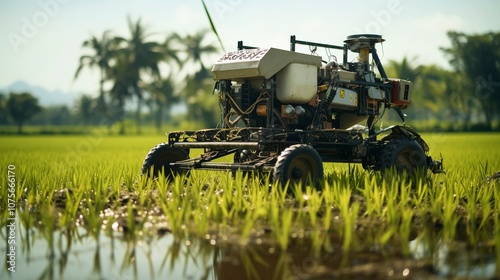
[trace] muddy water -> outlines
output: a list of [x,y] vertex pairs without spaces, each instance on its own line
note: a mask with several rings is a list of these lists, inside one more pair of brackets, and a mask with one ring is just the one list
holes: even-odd
[[[35,230],[17,229],[16,272],[9,272],[6,266],[0,271],[0,279],[232,279],[435,279],[491,279],[500,275],[494,246],[478,242],[479,246],[469,246],[459,238],[452,242],[443,240],[440,232],[425,230],[414,235],[409,242],[402,244],[391,240],[384,246],[374,245],[366,235],[356,235],[351,249],[347,250],[341,246],[340,238],[333,233],[318,239],[307,235],[292,238],[286,251],[281,251],[276,244],[265,239],[255,239],[245,245],[209,236],[204,239],[176,238],[172,234],[128,237],[124,233],[118,232],[109,237],[101,233],[97,242],[95,237],[88,236],[84,229],[80,228],[69,234],[54,233],[54,241],[52,253],[47,239]],[[0,249],[6,253],[5,242]]]

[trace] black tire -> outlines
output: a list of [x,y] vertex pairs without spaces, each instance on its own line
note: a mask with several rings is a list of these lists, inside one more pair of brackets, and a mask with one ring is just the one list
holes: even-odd
[[274,181],[279,181],[283,186],[289,182],[291,186],[300,183],[304,186],[309,182],[313,183],[316,188],[319,184],[324,175],[323,164],[320,156],[316,150],[309,145],[301,144],[296,144],[287,148],[280,154],[274,167],[273,177]]
[[184,160],[189,158],[189,153],[182,149],[169,146],[167,143],[160,143],[151,149],[145,158],[141,170],[142,174],[152,178],[156,178],[161,171],[164,170],[165,177],[169,178],[172,174],[172,170],[169,164],[179,161]]
[[380,170],[382,171],[394,168],[396,169],[398,173],[406,172],[407,175],[413,175],[418,170],[425,173],[427,170],[427,157],[421,146],[414,140],[403,138],[390,140],[383,149],[379,158]]

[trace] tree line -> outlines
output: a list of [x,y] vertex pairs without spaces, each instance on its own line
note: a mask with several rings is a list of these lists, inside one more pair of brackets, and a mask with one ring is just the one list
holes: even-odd
[[[65,124],[97,125],[104,121],[109,124],[119,123],[119,134],[125,134],[125,117],[133,117],[137,130],[140,134],[143,117],[151,119],[159,130],[173,105],[183,103],[187,108],[189,120],[206,121],[205,125],[213,125],[213,105],[204,101],[200,92],[207,90],[205,79],[212,77],[202,60],[207,56],[220,52],[213,43],[207,43],[206,30],[182,36],[174,32],[166,35],[164,40],[159,42],[151,39],[155,34],[150,32],[140,19],[136,21],[127,18],[129,36],[113,35],[112,31],[105,31],[99,36],[92,36],[81,44],[86,52],[79,59],[79,65],[73,78],[78,79],[83,71],[90,69],[99,70],[99,92],[96,98],[89,94],[82,94],[71,109],[64,106],[52,106],[44,110],[37,104],[38,109],[32,112],[38,117],[48,111],[63,118]],[[19,123],[20,127],[30,118],[10,113],[10,122]],[[8,97],[2,94],[0,100],[15,99],[22,103],[18,93],[13,93]],[[10,123],[7,114],[3,114],[0,124]],[[130,103],[136,105],[135,112],[131,114]],[[144,105],[148,108],[147,113],[143,112]],[[36,119],[29,122],[37,124]],[[11,112],[6,109],[5,113]]]
[[[96,101],[88,96],[82,96],[77,105],[83,118],[89,121],[96,118],[108,118],[121,123],[120,134],[125,134],[124,118],[126,102],[133,99],[136,105],[135,120],[137,129],[140,133],[142,106],[149,105],[150,112],[154,112],[156,126],[160,129],[163,116],[176,103],[181,101],[181,92],[184,98],[193,96],[202,84],[203,79],[211,76],[202,61],[204,56],[219,52],[213,44],[205,44],[206,31],[200,31],[193,35],[181,36],[176,33],[171,33],[161,42],[150,40],[151,34],[139,19],[135,22],[128,18],[129,37],[112,36],[110,31],[106,31],[98,38],[93,36],[82,44],[93,52],[81,56],[79,66],[75,74],[75,80],[85,67],[100,69],[99,95]],[[188,73],[195,72],[184,77],[184,85],[173,77],[187,66],[192,68]],[[168,71],[170,75],[166,76],[161,70],[163,65]],[[194,92],[189,90],[189,84],[195,85]],[[185,59],[181,58],[183,53]],[[183,86],[183,90],[178,89]]]
[[430,123],[437,129],[461,131],[479,130],[483,131],[500,130],[500,33],[489,32],[484,34],[467,34],[459,32],[451,31],[447,35],[451,43],[450,47],[441,49],[444,56],[450,61],[451,71],[435,65],[416,65],[415,60],[406,58],[400,61],[390,61],[388,69],[394,76],[411,80],[414,84],[414,90],[411,107],[405,112],[410,120],[424,121]]
[[[125,133],[125,119],[134,120],[136,131],[140,133],[142,121],[153,123],[160,130],[165,121],[170,121],[170,109],[177,104],[183,104],[187,110],[185,118],[197,123],[201,127],[213,127],[217,124],[219,116],[218,99],[210,95],[213,85],[210,72],[203,62],[203,57],[220,52],[216,46],[205,42],[206,31],[200,31],[193,35],[181,36],[176,33],[168,34],[162,42],[150,40],[151,35],[140,19],[135,22],[128,18],[129,37],[114,36],[107,30],[99,37],[93,36],[81,44],[88,52],[80,57],[79,65],[75,72],[75,80],[87,68],[99,70],[99,96],[82,95],[73,107],[58,106],[42,109],[28,93],[0,95],[0,108],[7,108],[1,112],[9,112],[11,120],[20,127],[34,114],[45,115],[44,121],[55,124],[60,123],[94,125],[106,120],[108,124],[118,123],[121,135]],[[500,115],[500,33],[474,34],[470,35],[458,32],[448,32],[451,47],[440,49],[450,62],[451,70],[434,65],[417,65],[416,58],[404,58],[399,61],[389,61],[385,68],[390,76],[411,80],[414,84],[413,103],[406,112],[410,124],[417,123],[428,129],[463,130],[498,130]],[[1,114],[0,124],[10,122],[5,114]],[[24,102],[35,103],[35,105],[18,105]],[[14,109],[17,107],[27,106],[24,110]],[[135,105],[134,111],[130,107],[131,103]],[[145,105],[149,110],[142,112]]]

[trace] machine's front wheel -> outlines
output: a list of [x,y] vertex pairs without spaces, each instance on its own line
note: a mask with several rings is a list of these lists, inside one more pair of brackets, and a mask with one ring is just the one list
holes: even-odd
[[399,172],[405,172],[409,175],[413,175],[417,171],[421,171],[425,173],[427,169],[427,158],[421,146],[414,140],[403,138],[390,140],[386,145],[382,151],[379,158],[380,169],[383,171],[390,168],[395,168]]
[[141,169],[142,174],[153,178],[157,177],[159,173],[163,170],[166,178],[170,177],[172,174],[172,168],[170,167],[170,163],[174,163],[178,161],[188,159],[190,155],[186,151],[182,149],[169,146],[167,143],[160,143],[151,149],[146,156]]
[[300,183],[304,186],[311,181],[316,187],[324,175],[323,164],[320,156],[316,150],[309,145],[301,144],[293,145],[287,148],[280,154],[274,167],[273,177],[274,181],[278,181],[284,185],[289,182],[291,186]]

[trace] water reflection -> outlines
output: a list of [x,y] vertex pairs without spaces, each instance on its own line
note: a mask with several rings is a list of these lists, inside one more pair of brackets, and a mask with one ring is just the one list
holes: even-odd
[[444,241],[439,231],[423,230],[408,243],[409,255],[399,245],[374,246],[372,242],[361,242],[371,240],[369,233],[357,236],[356,246],[350,251],[343,250],[339,236],[334,233],[328,235],[308,236],[292,238],[288,251],[280,251],[276,245],[268,240],[254,240],[246,245],[202,239],[176,238],[172,235],[130,236],[121,232],[113,232],[109,235],[101,234],[97,240],[83,228],[67,231],[57,231],[53,233],[55,241],[52,249],[45,236],[32,228],[21,228],[17,234],[19,246],[15,273],[10,273],[4,268],[0,274],[1,279],[218,279],[327,279],[331,278],[358,279],[389,279],[412,278],[429,279],[450,276],[491,278],[499,275],[495,247],[486,245],[477,247],[468,246],[464,241]]
[[488,279],[496,276],[500,276],[500,268],[495,246],[492,246],[492,231],[486,230],[473,238],[478,238],[477,246],[473,246],[466,241],[471,238],[469,232],[466,227],[458,227],[456,239],[452,241],[443,238],[444,233],[437,231],[432,231],[428,229],[423,229],[424,232],[419,235],[416,239],[411,241],[409,245],[414,259],[419,260],[426,259],[431,261],[436,274],[442,276],[452,276],[472,278]]

